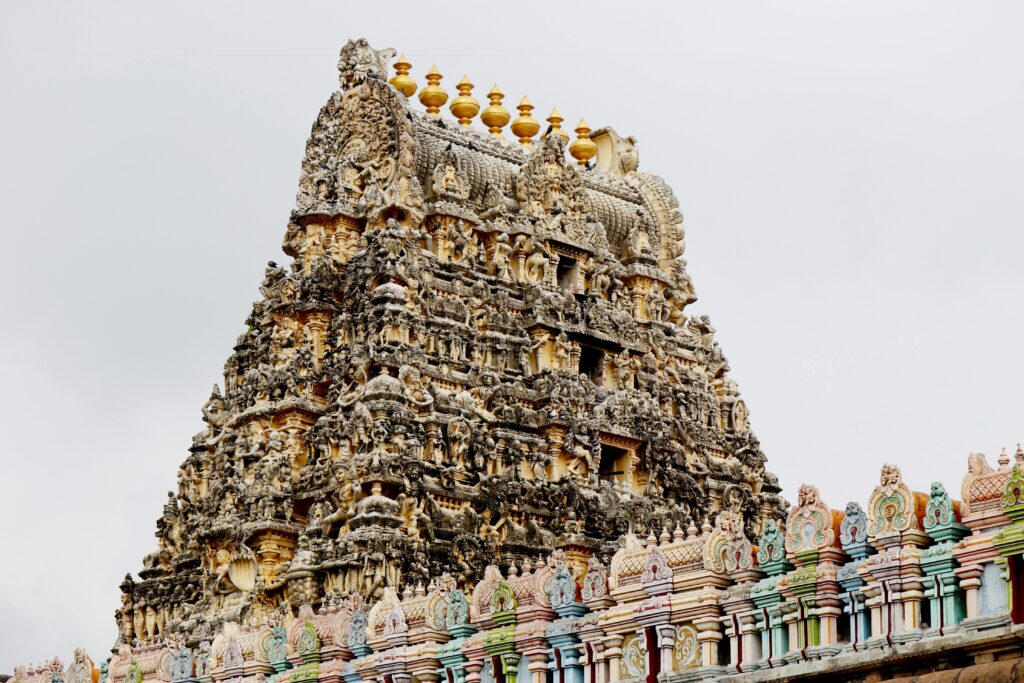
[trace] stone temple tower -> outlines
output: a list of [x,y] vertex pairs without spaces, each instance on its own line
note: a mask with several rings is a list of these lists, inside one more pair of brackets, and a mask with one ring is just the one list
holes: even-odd
[[[138,580],[126,576],[118,618],[121,643],[149,643],[169,636],[197,643],[228,622],[256,624],[272,611],[319,604],[353,592],[373,602],[389,590],[415,589],[448,572],[462,586],[473,586],[490,563],[514,572],[559,549],[579,568],[593,558],[607,562],[628,532],[665,534],[710,523],[721,509],[739,513],[747,538],[755,539],[766,519],[784,517],[783,504],[708,318],[685,312],[697,296],[686,270],[682,217],[672,192],[659,177],[639,171],[636,141],[606,127],[592,132],[582,120],[571,143],[555,110],[544,135],[525,97],[513,121],[495,85],[482,112],[467,78],[459,83],[447,117],[440,109],[449,99],[435,67],[418,95],[404,56],[388,81],[392,50],[376,51],[358,39],[340,52],[340,87],[321,109],[306,147],[296,205],[282,243],[288,265],[271,264],[218,386],[203,409],[204,430],[196,435],[157,526],[158,550],[145,558]],[[487,129],[472,126],[477,113]]]

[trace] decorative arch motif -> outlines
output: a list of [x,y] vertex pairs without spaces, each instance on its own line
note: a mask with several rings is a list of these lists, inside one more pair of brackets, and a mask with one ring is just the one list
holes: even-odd
[[645,584],[670,579],[672,575],[667,559],[661,550],[656,546],[651,546],[649,554],[645,560],[643,572],[641,575],[641,581]]
[[1019,465],[1014,465],[1004,488],[1004,492],[999,501],[1000,508],[1004,509],[1024,505],[1024,472]]
[[865,543],[867,539],[868,527],[868,522],[867,517],[862,507],[856,502],[851,501],[846,506],[844,518],[840,526],[840,538],[841,544],[845,547]]
[[914,498],[912,493],[902,480],[902,475],[898,467],[886,463],[881,470],[880,485],[875,488],[869,500],[869,523],[868,532],[869,536],[891,533],[901,533],[913,528],[917,521],[914,506]]
[[759,547],[757,555],[758,564],[762,567],[773,563],[780,562],[785,559],[786,555],[785,539],[782,531],[774,519],[769,519],[765,521],[763,532],[759,540]]
[[835,535],[832,525],[832,514],[830,508],[821,501],[818,489],[811,484],[802,484],[798,494],[798,504],[791,509],[786,521],[786,550],[793,553],[832,547],[835,542]]
[[503,579],[498,581],[491,599],[491,611],[495,613],[513,611],[519,606],[513,590],[509,584]]
[[379,65],[384,51],[375,51],[366,46],[345,46],[340,63],[342,90],[336,91],[321,110],[307,143],[297,200],[297,213],[307,215],[313,214],[363,216],[369,211],[394,206],[416,213],[422,206],[422,191],[414,172],[414,141],[412,124],[407,115],[408,106],[402,95],[384,81]]
[[587,237],[586,217],[592,213],[591,200],[584,187],[578,171],[568,162],[564,153],[565,142],[559,135],[550,135],[540,143],[520,170],[516,182],[516,198],[523,212],[529,217],[543,221],[551,221],[543,227],[551,237],[579,243]]
[[318,653],[320,648],[321,642],[315,627],[312,621],[306,621],[304,625],[298,634],[295,644],[296,653],[301,656],[306,656]]
[[554,574],[546,580],[545,592],[548,596],[551,607],[555,608],[568,606],[575,603],[576,593],[576,584],[568,565],[564,551],[558,550],[551,556],[554,564]]
[[955,513],[952,501],[943,485],[939,482],[933,482],[931,486],[931,493],[922,524],[927,532],[937,527],[949,525],[955,522]]
[[717,515],[715,527],[709,536],[705,546],[705,563],[708,568],[720,574],[753,569],[752,543],[744,536],[742,516],[731,510],[723,510]]
[[581,593],[583,600],[587,601],[602,598],[606,596],[608,591],[608,570],[600,560],[595,557],[588,558],[588,567],[583,581],[583,585]]

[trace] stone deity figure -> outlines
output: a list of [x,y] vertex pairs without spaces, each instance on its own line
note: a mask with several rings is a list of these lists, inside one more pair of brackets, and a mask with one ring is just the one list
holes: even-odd
[[650,255],[651,251],[651,245],[650,238],[646,222],[641,211],[639,209],[627,234],[625,245],[626,249],[625,258],[627,260],[639,258]]
[[510,256],[512,251],[512,247],[509,242],[509,236],[505,233],[500,233],[496,239],[493,252],[492,264],[493,272],[499,279],[506,281],[510,281],[514,279],[514,275],[511,267]]

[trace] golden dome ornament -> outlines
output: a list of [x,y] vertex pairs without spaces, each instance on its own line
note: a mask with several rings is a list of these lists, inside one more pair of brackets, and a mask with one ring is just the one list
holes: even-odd
[[550,128],[546,133],[544,137],[555,135],[562,137],[565,142],[568,143],[570,139],[569,135],[560,127],[564,119],[555,107],[546,120],[549,124]]
[[396,73],[388,82],[407,98],[412,96],[417,89],[417,85],[414,79],[409,75],[409,71],[412,65],[403,53],[396,61],[393,65]]
[[525,95],[516,107],[520,114],[512,123],[511,128],[512,132],[519,138],[519,142],[523,147],[528,149],[532,147],[532,142],[531,138],[540,130],[540,125],[538,121],[532,117],[531,111],[535,108]]
[[503,138],[502,129],[511,120],[511,116],[509,112],[502,104],[504,94],[495,83],[488,93],[489,104],[480,115],[480,119],[488,128],[489,133],[496,138]]
[[427,113],[433,116],[439,116],[440,108],[448,101],[448,93],[441,87],[440,82],[443,76],[434,64],[426,75],[427,84],[421,90],[418,97],[420,102],[424,105]]
[[457,118],[460,125],[470,127],[472,120],[480,110],[480,103],[471,95],[471,91],[474,86],[465,74],[457,85],[458,95],[451,103],[449,107],[453,115]]
[[591,129],[582,117],[579,123],[575,130],[577,137],[569,146],[569,154],[576,159],[580,166],[586,167],[588,161],[596,155],[598,151],[597,145],[589,137]]

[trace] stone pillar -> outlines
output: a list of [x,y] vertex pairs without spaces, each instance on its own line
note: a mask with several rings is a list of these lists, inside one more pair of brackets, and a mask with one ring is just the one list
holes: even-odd
[[505,653],[500,656],[501,667],[507,683],[517,683],[518,671],[518,667],[520,656],[518,653]]
[[720,664],[718,660],[718,644],[723,637],[717,617],[705,616],[694,620],[694,627],[698,629],[697,639],[701,650],[701,666],[714,666]]
[[743,646],[743,662],[742,666],[744,671],[748,671],[759,668],[759,663],[762,658],[760,630],[759,631],[756,617],[754,613],[748,613],[740,618],[741,639]]
[[623,635],[612,635],[605,638],[605,657],[607,664],[607,683],[614,683],[619,680],[619,662],[622,652],[621,647],[623,640]]
[[593,665],[593,674],[594,680],[590,683],[608,683],[608,669],[604,649],[604,643],[597,641],[590,642],[591,647]]
[[[579,660],[579,644],[567,645],[560,646],[559,651],[561,655],[562,678],[560,683],[583,683],[583,670]],[[545,683],[543,678],[535,683]]]
[[525,653],[529,661],[528,670],[531,673],[532,683],[546,683],[547,662],[548,658],[546,653],[540,649],[535,651],[528,651]]
[[480,683],[481,679],[481,675],[484,665],[484,661],[481,659],[475,659],[464,662],[463,666],[466,673],[465,678],[465,683]]
[[819,620],[819,645],[824,646],[835,646],[838,642],[838,621],[843,612],[840,600],[836,596],[830,595],[819,599],[817,613]]
[[970,564],[956,569],[955,574],[960,577],[960,586],[965,592],[966,618],[970,618],[979,616],[979,598],[983,568],[982,564]]
[[664,625],[656,626],[658,645],[660,652],[660,669],[662,673],[673,671],[673,659],[675,640],[675,628],[671,625]]

